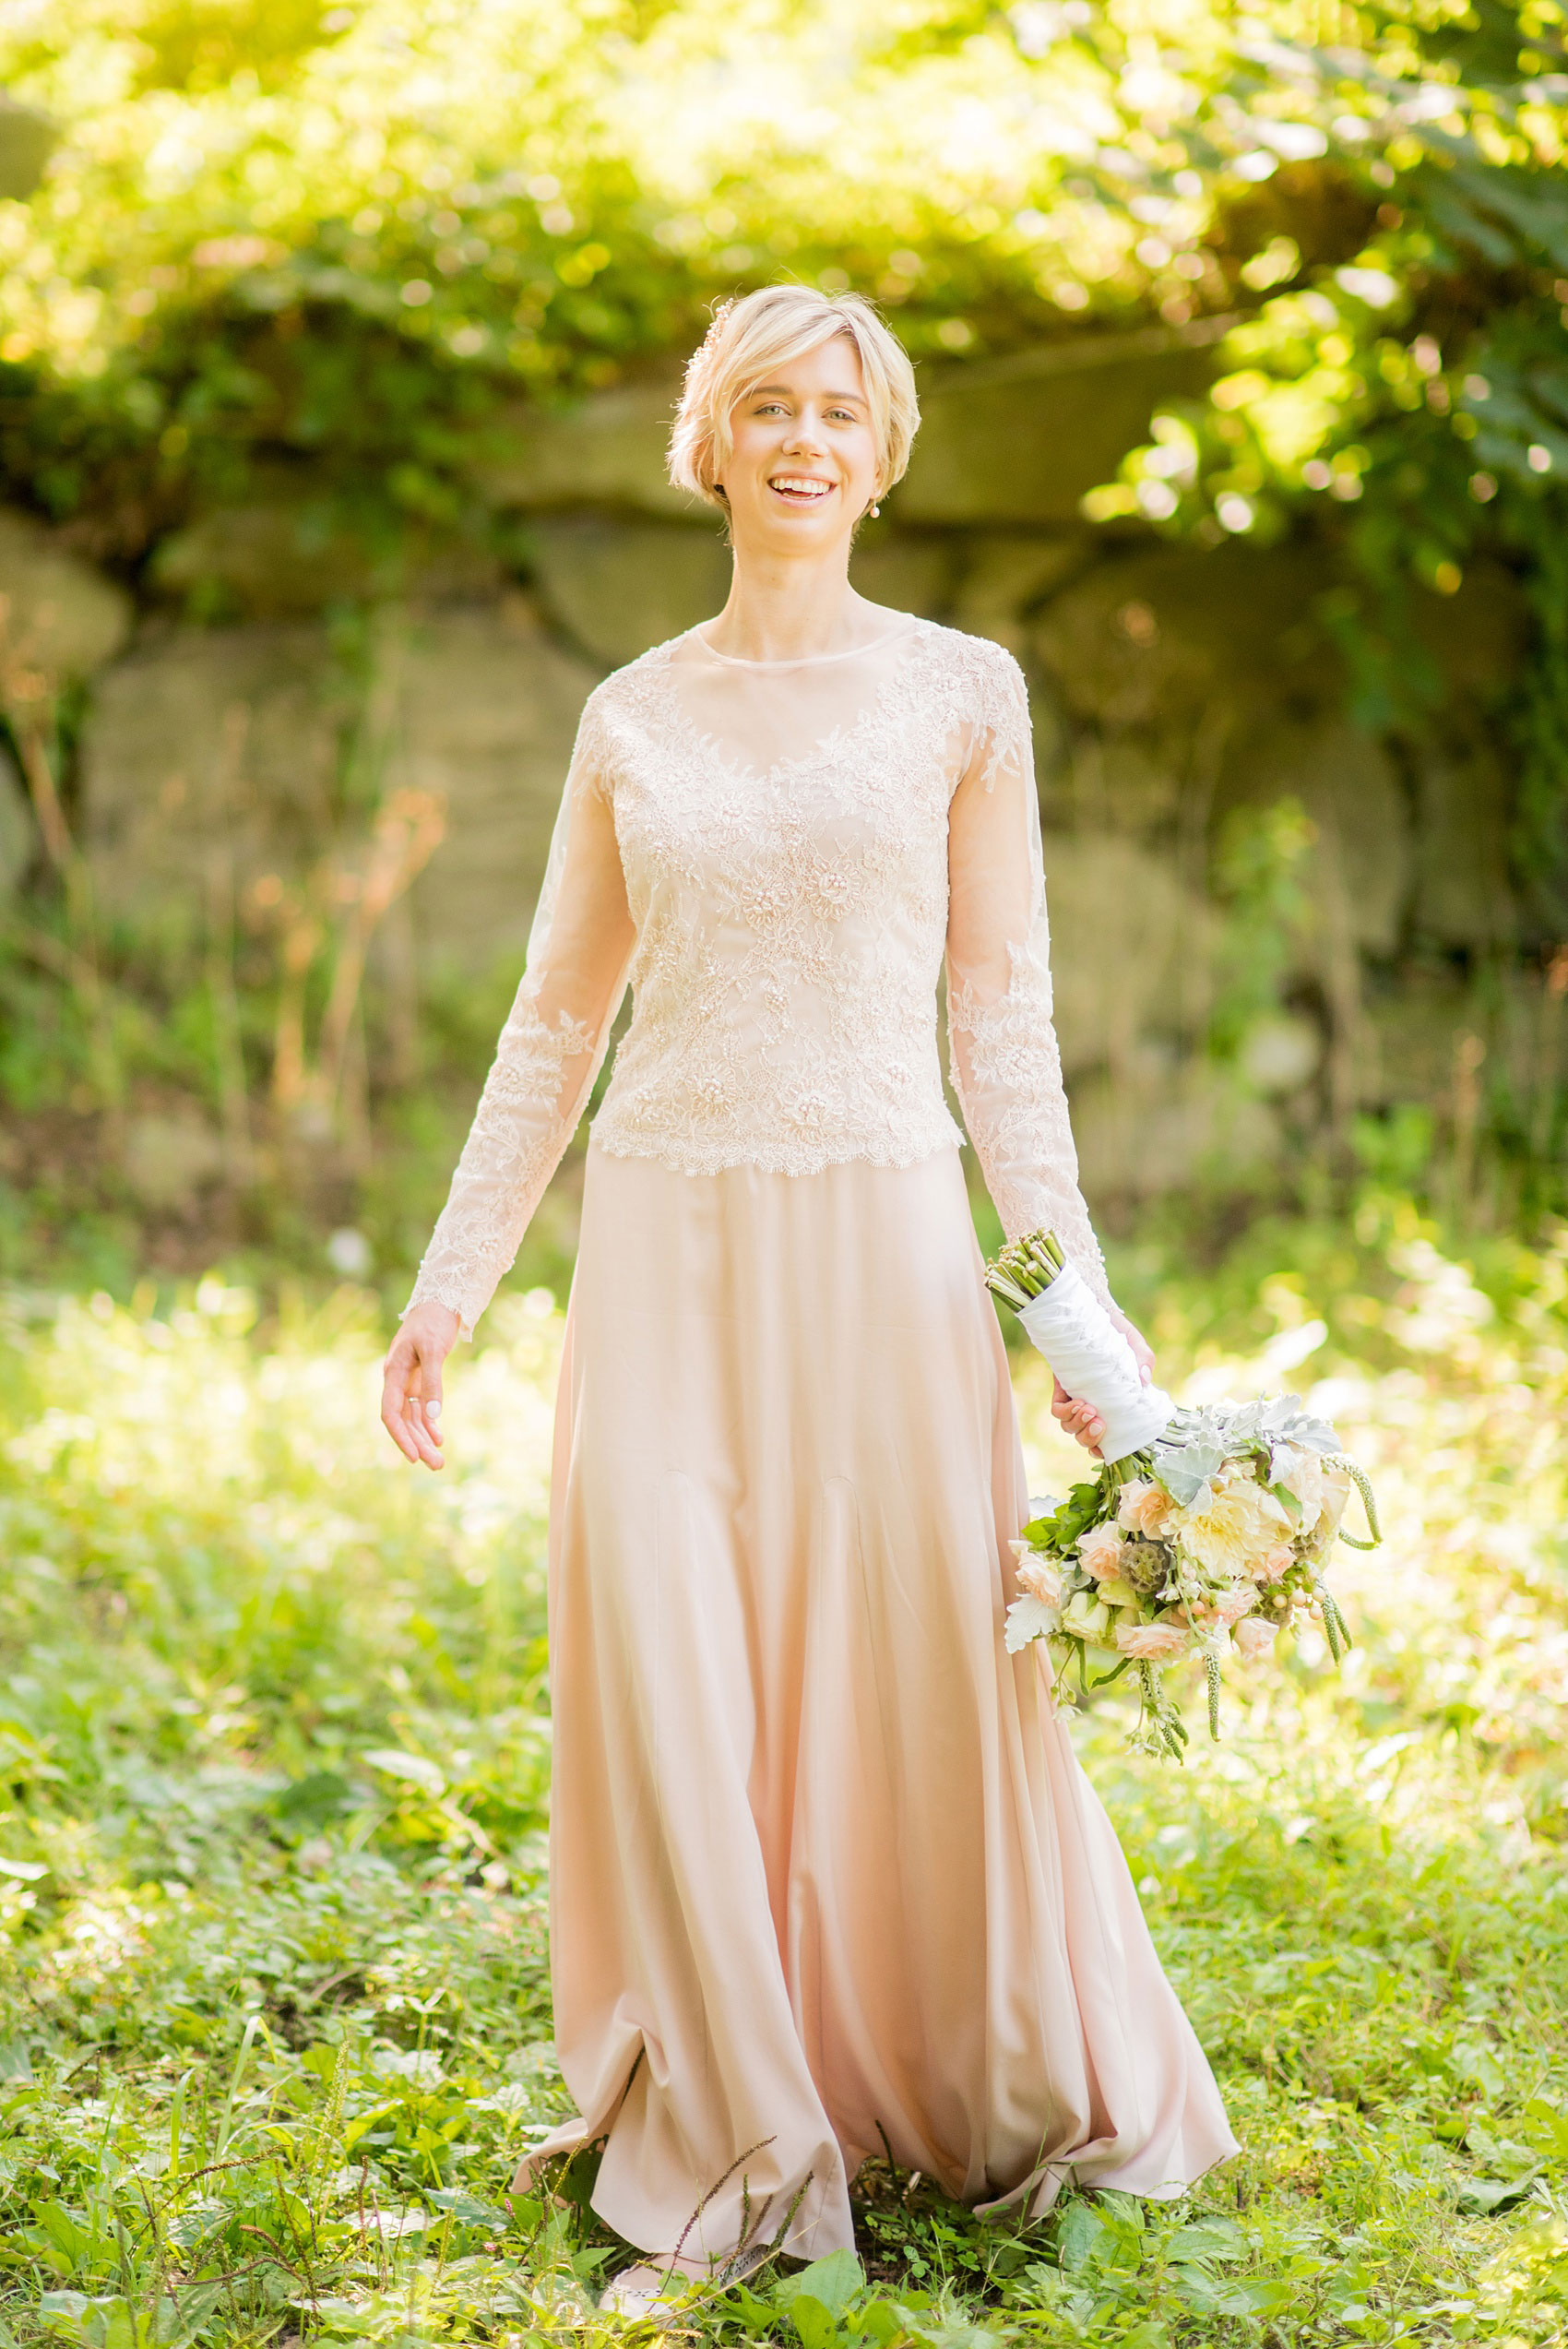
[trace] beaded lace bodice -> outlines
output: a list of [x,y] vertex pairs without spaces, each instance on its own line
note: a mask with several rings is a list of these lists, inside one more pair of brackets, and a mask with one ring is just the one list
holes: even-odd
[[491,1297],[575,1128],[628,982],[634,1010],[592,1130],[598,1148],[700,1175],[742,1163],[796,1176],[849,1159],[909,1165],[963,1139],[944,1102],[934,1003],[945,955],[953,1080],[992,1195],[1009,1234],[1047,1223],[1103,1299],[1104,1270],[1082,1199],[1052,1022],[1040,841],[1024,678],[1011,656],[992,642],[892,614],[887,634],[854,652],[790,662],[740,662],[718,654],[696,629],[652,650],[601,683],[585,707],[529,946],[527,968],[410,1303],[436,1299],[457,1310],[466,1335]]

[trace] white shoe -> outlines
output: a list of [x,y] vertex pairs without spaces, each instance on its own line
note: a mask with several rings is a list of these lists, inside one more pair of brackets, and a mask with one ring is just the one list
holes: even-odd
[[711,2281],[721,2290],[745,2280],[766,2265],[775,2257],[778,2247],[773,2241],[754,2240],[717,2264]]
[[645,2261],[634,2264],[620,2271],[607,2285],[599,2299],[600,2311],[632,2319],[646,2319],[656,2315],[664,2321],[673,2315],[674,2304],[683,2287],[697,2282],[681,2271]]
[[707,2287],[722,2290],[752,2274],[773,2256],[773,2245],[754,2243],[701,2271],[650,2261],[640,2261],[620,2271],[604,2289],[598,2304],[602,2313],[671,2322],[681,2299],[690,2291]]

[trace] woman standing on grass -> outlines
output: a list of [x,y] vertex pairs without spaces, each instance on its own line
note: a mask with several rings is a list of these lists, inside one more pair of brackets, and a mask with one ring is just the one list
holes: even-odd
[[[521,984],[451,1190],[387,1362],[383,1419],[408,1459],[439,1467],[441,1364],[486,1306],[575,1127],[628,980],[635,1011],[591,1135],[555,1431],[549,1561],[556,1781],[552,1822],[552,1952],[559,2059],[581,2115],[529,2159],[605,2139],[593,2207],[653,2260],[616,2279],[612,2305],[645,2306],[665,2274],[736,2274],[769,2242],[804,2258],[853,2243],[848,2181],[882,2150],[978,2207],[1044,2210],[1064,2181],[1171,2197],[1235,2149],[1209,2069],[1156,1958],[1118,1844],[1055,1714],[1037,1654],[1006,1655],[1000,1635],[1027,1493],[1016,1416],[941,1080],[934,996],[945,953],[953,1072],[971,1139],[1009,1235],[1045,1223],[1113,1314],[1077,1174],[1053,1031],[1037,799],[1023,675],[1000,647],[865,601],[848,583],[856,525],[904,471],[918,414],[909,358],[868,303],[785,285],[726,304],[690,365],[671,445],[671,475],[728,515],[735,573],[724,611],[612,674],[585,706]],[[1060,1421],[1092,1448],[1099,1423],[1058,1391]]]

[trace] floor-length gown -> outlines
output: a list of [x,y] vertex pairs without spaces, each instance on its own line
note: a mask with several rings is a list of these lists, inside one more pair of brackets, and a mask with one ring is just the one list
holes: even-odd
[[809,2257],[853,2242],[848,2185],[860,2161],[885,2149],[970,2203],[1044,2209],[1065,2180],[1170,2197],[1236,2149],[1208,2067],[1155,1955],[1115,1835],[1075,1758],[1036,1653],[1006,1654],[1001,1634],[1027,1489],[1003,1346],[982,1279],[938,1055],[934,1002],[945,954],[952,1072],[970,1138],[1008,1233],[1048,1224],[1102,1298],[1105,1272],[1081,1198],[1053,1031],[1038,811],[1022,674],[996,645],[892,612],[884,635],[854,652],[782,663],[732,661],[691,630],[609,677],[586,705],[520,989],[416,1290],[475,1321],[505,1269],[576,1120],[628,980],[634,1012],[591,1134],[556,1425],[549,1553],[554,1748],[551,1914],[557,2050],[580,2115],[529,2159],[603,2138],[594,2206],[628,2240],[653,2253],[726,2257],[749,2224]]

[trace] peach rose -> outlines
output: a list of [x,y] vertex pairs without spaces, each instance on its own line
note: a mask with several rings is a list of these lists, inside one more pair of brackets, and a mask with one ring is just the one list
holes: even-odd
[[1018,1556],[1016,1572],[1018,1584],[1022,1590],[1049,1606],[1060,1606],[1063,1592],[1063,1575],[1057,1562],[1038,1553],[1024,1549]]
[[1120,1556],[1123,1536],[1114,1524],[1104,1521],[1078,1537],[1077,1547],[1083,1567],[1098,1580],[1117,1580],[1120,1570]]
[[1129,1532],[1157,1539],[1163,1532],[1171,1510],[1170,1499],[1158,1485],[1148,1480],[1133,1480],[1122,1488],[1118,1507],[1118,1522]]
[[1193,1635],[1189,1629],[1176,1623],[1158,1622],[1118,1626],[1115,1636],[1117,1651],[1140,1661],[1168,1662],[1184,1655],[1191,1649]]
[[1233,1625],[1231,1634],[1234,1644],[1244,1658],[1253,1661],[1266,1653],[1272,1645],[1277,1628],[1274,1624],[1254,1615],[1249,1615]]
[[1294,1561],[1294,1551],[1289,1544],[1282,1544],[1268,1552],[1257,1565],[1254,1570],[1256,1580],[1265,1582],[1272,1582],[1283,1577]]

